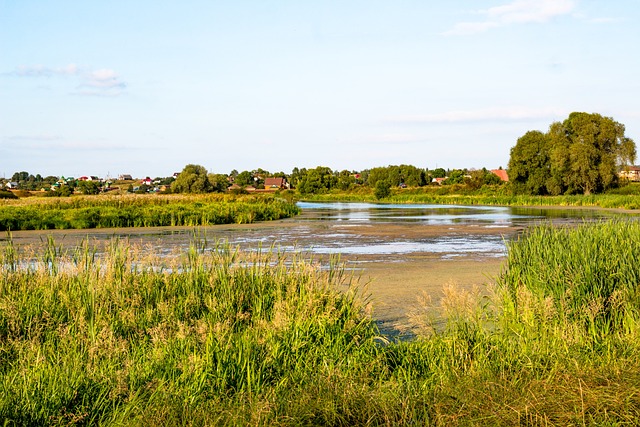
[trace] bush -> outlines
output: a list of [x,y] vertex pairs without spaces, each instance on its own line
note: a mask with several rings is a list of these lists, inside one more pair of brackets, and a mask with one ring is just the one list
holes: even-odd
[[0,190],[0,199],[18,199],[18,196],[13,193],[13,192],[5,190]]

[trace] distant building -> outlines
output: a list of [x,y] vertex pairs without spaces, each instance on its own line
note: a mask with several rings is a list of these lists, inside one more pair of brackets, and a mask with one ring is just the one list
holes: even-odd
[[619,173],[619,177],[627,180],[636,182],[640,181],[640,167],[638,166],[627,166]]
[[509,180],[507,171],[503,169],[494,169],[490,172],[496,175],[504,182],[508,182]]
[[119,175],[118,179],[124,181],[124,180],[128,181],[133,180],[132,176],[129,174],[121,174],[123,175]]
[[289,183],[285,180],[287,179],[279,177],[277,178],[266,178],[264,184],[265,190],[272,189],[270,190],[285,189],[290,188]]

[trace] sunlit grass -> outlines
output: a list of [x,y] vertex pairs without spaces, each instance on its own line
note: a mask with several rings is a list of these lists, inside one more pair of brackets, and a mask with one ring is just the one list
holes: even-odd
[[[556,425],[635,425],[640,416],[640,259],[640,223],[616,221],[565,228],[537,227],[510,244],[504,271],[490,289],[462,290],[450,283],[437,307],[416,308],[414,318],[420,326],[415,339],[395,342],[382,337],[368,313],[366,298],[356,280],[333,262],[329,269],[295,255],[276,252],[242,252],[226,245],[197,240],[187,252],[160,257],[151,248],[134,246],[114,239],[103,254],[87,243],[78,248],[61,248],[51,239],[37,253],[5,243],[0,258],[0,417],[10,425]],[[434,308],[442,314],[433,319]]]
[[293,203],[267,195],[251,196],[207,195],[203,196],[159,195],[148,195],[140,196],[128,195],[126,196],[92,196],[63,198],[59,199],[35,198],[8,201],[0,205],[0,230],[27,230],[72,229],[168,226],[200,226],[236,223],[248,223],[285,218],[298,214],[299,210]]

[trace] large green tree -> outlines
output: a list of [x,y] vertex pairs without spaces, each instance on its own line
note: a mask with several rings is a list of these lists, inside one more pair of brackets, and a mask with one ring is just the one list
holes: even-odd
[[530,131],[518,139],[516,145],[511,149],[510,158],[508,169],[509,178],[512,183],[515,192],[521,194],[528,194],[539,195],[548,194],[547,186],[548,182],[551,177],[550,158],[550,146],[548,134],[538,131]]
[[308,170],[300,180],[297,188],[300,193],[305,194],[314,194],[326,192],[336,187],[338,183],[338,178],[329,167],[319,166],[314,169]]
[[207,193],[213,191],[213,186],[209,180],[207,171],[204,167],[199,165],[190,164],[185,166],[171,186],[172,191],[176,193]]
[[553,123],[546,134],[534,131],[527,132],[512,149],[509,164],[509,175],[517,192],[532,194],[589,194],[601,192],[617,185],[619,167],[635,162],[636,148],[633,140],[625,136],[625,127],[611,118],[594,113],[573,112],[565,121]]

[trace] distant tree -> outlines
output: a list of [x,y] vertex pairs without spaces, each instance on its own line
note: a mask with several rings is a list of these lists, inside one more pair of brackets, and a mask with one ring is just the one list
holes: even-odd
[[178,193],[207,193],[213,190],[213,188],[209,180],[207,171],[204,167],[199,165],[190,164],[185,166],[171,186],[173,192]]
[[300,184],[304,179],[309,171],[305,168],[302,168],[294,167],[290,175],[288,180],[292,188],[298,188]]
[[337,186],[340,190],[345,191],[349,190],[351,188],[355,185],[356,181],[354,174],[347,170],[342,170],[338,175]]
[[46,184],[50,186],[55,184],[59,179],[59,177],[53,176],[48,176],[44,178],[43,179],[43,184]]
[[448,178],[442,182],[444,185],[463,184],[465,180],[466,170],[456,169],[454,169],[448,173]]
[[375,188],[378,181],[389,180],[389,172],[388,168],[384,167],[376,167],[367,171],[367,178],[366,182],[369,187]]
[[374,194],[377,200],[378,199],[382,199],[387,197],[391,194],[390,187],[391,189],[391,184],[386,180],[378,180],[375,185]]
[[445,169],[441,168],[437,168],[432,171],[431,172],[430,174],[432,178],[445,178],[447,173]]
[[18,182],[27,181],[28,179],[30,174],[28,172],[24,171],[20,172],[15,172],[12,176],[11,181],[20,183]]
[[54,190],[46,192],[44,196],[51,197],[67,197],[72,195],[73,193],[73,188],[69,185],[61,185]]
[[635,161],[636,147],[633,140],[625,136],[625,127],[611,118],[599,115],[580,112],[573,112],[565,121],[553,123],[546,134],[534,131],[527,132],[512,149],[509,165],[509,175],[514,184],[514,190],[534,194],[589,194],[601,192],[618,185],[618,171],[621,166],[631,164]]
[[168,176],[170,177],[156,177],[153,181],[154,184],[162,185],[166,186],[170,186],[175,180],[176,179],[172,176]]
[[147,194],[152,188],[152,187],[146,184],[140,184],[142,185],[138,186],[137,190],[134,191],[135,194]]
[[91,195],[95,195],[100,193],[101,187],[99,183],[95,181],[80,181],[77,186],[77,188],[82,194]]
[[301,180],[297,188],[300,193],[305,194],[310,194],[323,193],[335,188],[338,182],[338,177],[334,175],[333,171],[327,167],[319,166],[314,169],[310,169]]
[[254,176],[253,178],[253,173],[249,171],[243,171],[237,174],[234,183],[242,187],[255,185]]
[[217,192],[225,192],[229,185],[229,181],[227,175],[221,174],[215,174],[211,173],[208,177],[210,184],[211,182],[211,187],[212,191]]
[[501,179],[490,171],[485,168],[477,170],[474,170],[470,172],[468,177],[465,177],[465,183],[469,189],[476,190],[486,185],[497,185],[502,183]]
[[426,185],[426,174],[424,170],[411,165],[391,165],[386,167],[380,167],[372,168],[366,175],[366,179],[367,185],[375,188],[377,181],[382,180],[388,181],[391,186],[398,186],[402,184],[414,187],[422,186]]

